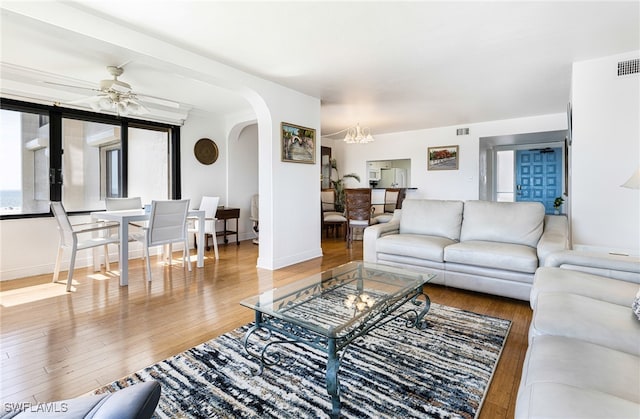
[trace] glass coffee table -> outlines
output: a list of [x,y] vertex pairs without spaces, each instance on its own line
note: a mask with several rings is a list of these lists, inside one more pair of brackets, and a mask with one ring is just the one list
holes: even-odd
[[[397,268],[363,262],[351,262],[343,265],[241,301],[242,305],[255,310],[255,324],[244,334],[243,343],[246,352],[261,363],[257,375],[262,374],[265,368],[283,361],[280,356],[268,353],[273,346],[279,344],[304,344],[320,350],[327,354],[326,387],[332,401],[331,417],[338,417],[340,410],[340,388],[338,372],[344,350],[355,339],[399,317],[405,318],[407,327],[427,328],[424,318],[430,307],[430,299],[423,291],[423,286],[436,275],[416,273]],[[276,332],[283,336],[274,337],[271,332]]]

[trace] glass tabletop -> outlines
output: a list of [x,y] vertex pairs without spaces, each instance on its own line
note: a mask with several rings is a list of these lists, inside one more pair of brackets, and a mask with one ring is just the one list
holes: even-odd
[[434,278],[434,274],[417,273],[398,268],[358,261],[348,263],[294,282],[285,286],[266,291],[258,295],[243,300],[240,304],[259,312],[318,333],[328,337],[338,337],[343,335],[366,322],[374,322],[384,317],[389,309],[414,291],[421,293],[422,285]]

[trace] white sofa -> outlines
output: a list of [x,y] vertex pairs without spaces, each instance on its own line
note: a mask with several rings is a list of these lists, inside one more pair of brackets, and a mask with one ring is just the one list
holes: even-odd
[[566,216],[545,215],[543,204],[531,202],[452,201],[438,200],[408,199],[403,202],[403,208],[396,211],[391,222],[367,227],[364,232],[363,243],[363,260],[370,262],[400,267],[437,274],[433,282],[448,286],[472,290],[524,300],[528,300],[535,271],[551,253],[568,249],[568,230]]
[[516,404],[515,418],[640,418],[640,320],[632,310],[632,303],[640,294],[640,258],[598,255],[569,251],[556,254],[547,260],[547,265],[536,272],[530,303],[534,311],[529,333],[529,345],[523,366],[522,376]]

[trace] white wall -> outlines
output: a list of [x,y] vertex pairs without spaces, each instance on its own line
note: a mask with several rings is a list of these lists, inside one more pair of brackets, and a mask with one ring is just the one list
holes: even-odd
[[[191,208],[197,208],[203,195],[220,197],[220,204],[240,209],[240,218],[238,222],[239,241],[253,239],[255,235],[252,230],[253,223],[249,220],[251,195],[258,193],[259,186],[258,177],[258,128],[254,114],[228,116],[197,114],[187,120],[181,130],[182,184],[182,197],[191,199]],[[210,165],[204,165],[198,162],[193,153],[195,143],[201,138],[208,138],[214,141],[218,147],[219,153],[218,160]],[[236,230],[235,221],[228,221],[228,229]],[[217,227],[218,232],[223,230],[223,222],[219,221]],[[230,236],[228,240],[235,242],[236,236]]]
[[620,187],[640,165],[640,76],[637,74],[617,77],[617,62],[640,57],[640,50],[627,53],[573,64],[572,87],[573,127],[571,196],[574,248],[608,252],[612,251],[638,255],[640,251],[640,191]]
[[[54,218],[43,218],[4,220],[0,221],[0,280],[7,280],[26,276],[53,272],[59,239],[59,235]],[[86,255],[90,256],[91,249],[79,253],[77,266],[88,266],[91,262],[83,260]],[[69,257],[67,253],[63,269],[67,269]],[[80,223],[75,216],[71,223]]]
[[[366,187],[366,160],[411,159],[411,186],[418,190],[408,192],[408,197],[466,200],[479,199],[479,138],[484,137],[566,129],[567,122],[565,113],[556,114],[470,124],[463,126],[469,128],[469,135],[457,136],[455,130],[461,126],[455,126],[387,134],[375,135],[375,142],[364,145],[354,144],[346,144],[340,140],[327,140],[322,145],[332,146],[332,154],[336,157],[341,174],[355,172],[361,176],[360,184],[352,179],[348,181],[348,187]],[[459,145],[459,170],[427,171],[427,147]]]
[[240,240],[252,239],[256,236],[252,231],[253,224],[249,219],[251,212],[251,197],[259,192],[258,163],[258,126],[254,123],[244,128],[240,131],[238,136],[233,136],[229,139],[228,190],[229,196],[227,205],[241,209],[240,213],[241,217],[239,223]]
[[[274,269],[322,256],[321,241],[319,185],[320,171],[320,146],[318,141],[320,130],[320,104],[318,98],[306,97],[294,91],[285,92],[276,92],[270,97],[269,120],[278,122],[268,125],[267,130],[272,130],[269,135],[263,131],[263,124],[258,112],[260,160],[259,172],[260,184],[259,188],[260,200],[260,244],[258,266],[263,268]],[[315,164],[281,162],[281,121],[316,129],[316,149]]]

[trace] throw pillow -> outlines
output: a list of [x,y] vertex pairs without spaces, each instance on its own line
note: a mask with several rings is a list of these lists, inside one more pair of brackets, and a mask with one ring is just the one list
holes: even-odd
[[632,304],[632,308],[635,314],[640,321],[640,290],[639,290]]

